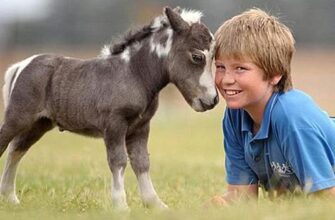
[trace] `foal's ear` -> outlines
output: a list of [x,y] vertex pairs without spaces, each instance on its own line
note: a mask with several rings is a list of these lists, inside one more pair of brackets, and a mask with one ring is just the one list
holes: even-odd
[[164,10],[164,12],[168,19],[173,30],[177,32],[177,33],[181,33],[188,30],[190,28],[189,24],[185,21],[184,21],[180,15],[170,8],[169,7],[165,7]]
[[182,12],[182,9],[178,6],[174,8],[173,11],[179,14],[183,13]]

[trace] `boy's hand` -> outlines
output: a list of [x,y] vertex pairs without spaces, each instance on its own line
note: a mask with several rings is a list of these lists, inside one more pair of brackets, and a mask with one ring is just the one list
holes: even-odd
[[232,204],[236,198],[237,195],[236,192],[228,192],[230,191],[226,192],[222,195],[217,195],[213,196],[210,200],[205,203],[204,206],[205,208],[216,207],[224,207],[228,206]]
[[210,200],[206,202],[204,206],[205,208],[214,207],[224,207],[229,205],[229,204],[224,197],[225,196],[220,195],[216,195],[214,196],[213,196]]
[[228,183],[227,191],[222,195],[217,195],[213,196],[210,200],[205,203],[204,206],[205,208],[212,207],[223,207],[231,205],[234,203],[238,202],[245,201],[252,199],[257,199],[258,197],[258,186],[257,184],[247,185],[229,185]]

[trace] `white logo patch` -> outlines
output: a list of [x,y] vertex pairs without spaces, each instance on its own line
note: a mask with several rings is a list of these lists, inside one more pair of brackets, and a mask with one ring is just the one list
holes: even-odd
[[280,175],[278,176],[287,177],[288,177],[293,174],[293,171],[291,167],[286,163],[281,163],[281,164],[277,162],[271,161],[270,163],[272,170],[276,173]]

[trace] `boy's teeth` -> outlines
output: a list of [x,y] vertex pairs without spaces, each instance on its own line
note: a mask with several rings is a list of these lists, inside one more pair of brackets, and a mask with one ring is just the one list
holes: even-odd
[[240,93],[238,91],[226,90],[226,94],[229,95],[234,95]]

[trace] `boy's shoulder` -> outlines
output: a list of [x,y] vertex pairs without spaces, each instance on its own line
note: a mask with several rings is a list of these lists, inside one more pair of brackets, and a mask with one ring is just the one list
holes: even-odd
[[319,120],[321,118],[327,118],[326,113],[321,110],[320,108],[314,101],[311,97],[302,91],[296,89],[292,89],[284,93],[278,93],[277,99],[273,107],[271,115],[271,121],[276,123],[285,125],[286,127],[291,124],[295,124],[295,127],[301,123],[303,124],[307,121]]
[[278,100],[281,104],[286,105],[290,105],[294,106],[303,104],[306,105],[311,105],[309,104],[315,105],[315,104],[312,98],[307,94],[300,90],[296,89],[292,89],[286,92],[278,93]]

